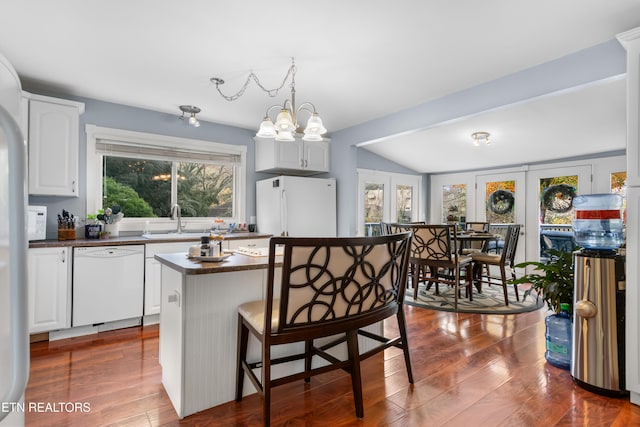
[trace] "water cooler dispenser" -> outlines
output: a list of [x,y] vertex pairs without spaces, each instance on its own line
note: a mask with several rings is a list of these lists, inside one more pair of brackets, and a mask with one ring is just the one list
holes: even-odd
[[601,394],[616,396],[627,394],[625,383],[625,261],[624,250],[619,248],[623,242],[623,225],[621,212],[622,200],[620,196],[613,194],[598,194],[574,197],[574,227],[576,243],[584,249],[575,253],[574,264],[575,275],[573,333],[571,372],[574,381],[585,389]]

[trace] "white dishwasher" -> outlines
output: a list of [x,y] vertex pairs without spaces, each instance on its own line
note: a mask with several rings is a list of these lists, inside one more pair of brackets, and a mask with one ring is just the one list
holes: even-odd
[[72,326],[92,325],[143,316],[144,275],[144,245],[123,245],[118,246],[74,247],[73,275],[72,318]]

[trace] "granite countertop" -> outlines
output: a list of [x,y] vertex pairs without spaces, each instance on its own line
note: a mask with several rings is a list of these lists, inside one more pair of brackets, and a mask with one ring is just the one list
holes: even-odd
[[[195,237],[192,235],[179,238],[172,237],[170,238],[156,238],[150,239],[140,236],[126,236],[104,239],[85,239],[83,238],[71,240],[51,240],[33,241],[29,242],[29,248],[66,247],[80,247],[109,246],[140,244],[166,243],[177,242],[199,241],[199,237]],[[237,232],[223,235],[225,240],[257,239],[262,238],[271,238],[271,234],[245,232]],[[202,235],[207,235],[203,231]]]
[[[153,257],[161,263],[183,274],[188,275],[206,274],[228,272],[262,269],[268,268],[268,256],[261,256],[257,257],[234,253],[230,256],[222,261],[218,262],[203,262],[189,259],[186,252],[180,253],[157,254]],[[276,256],[276,265],[282,266],[282,256]]]

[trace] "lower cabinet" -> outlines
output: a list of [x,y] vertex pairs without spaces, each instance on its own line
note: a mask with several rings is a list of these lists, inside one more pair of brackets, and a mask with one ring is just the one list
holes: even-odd
[[188,252],[189,247],[200,243],[196,241],[190,242],[182,242],[164,243],[146,244],[145,253],[145,281],[144,304],[144,315],[160,314],[161,294],[161,264],[154,258],[155,254],[160,253]]
[[32,248],[28,250],[28,273],[29,333],[38,333],[71,327],[71,247],[57,247],[55,248]]

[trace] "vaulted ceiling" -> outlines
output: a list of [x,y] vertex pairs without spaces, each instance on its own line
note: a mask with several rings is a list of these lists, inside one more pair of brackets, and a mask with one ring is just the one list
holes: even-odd
[[[164,0],[116,0],[105,2],[78,0],[23,0],[3,3],[0,13],[0,52],[14,65],[26,88],[103,100],[178,115],[178,105],[191,104],[201,108],[200,120],[256,129],[268,106],[282,102],[289,94],[286,86],[276,98],[270,98],[251,81],[243,97],[229,103],[220,96],[209,79],[218,76],[226,81],[220,88],[229,95],[239,90],[252,70],[268,89],[279,86],[294,56],[297,67],[296,84],[297,102],[313,101],[330,133],[377,119],[489,82],[614,39],[616,34],[640,26],[640,0],[490,1],[462,0],[458,1],[412,0],[393,3],[379,0],[325,1],[280,0],[276,2],[187,0],[180,2]],[[610,79],[605,82],[589,85],[448,121],[401,135],[389,135],[364,148],[422,173],[481,168],[624,149],[624,97],[624,79]],[[493,134],[490,150],[469,150],[471,131],[486,130]],[[417,160],[436,144],[444,155],[459,159],[455,165]]]

